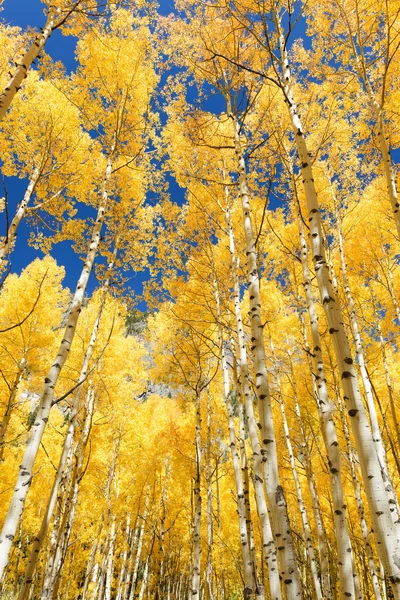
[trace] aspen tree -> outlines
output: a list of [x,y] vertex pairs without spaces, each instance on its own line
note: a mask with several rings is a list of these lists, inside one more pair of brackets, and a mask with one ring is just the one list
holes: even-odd
[[235,254],[235,245],[230,212],[228,206],[226,215],[229,234],[229,242],[231,257],[231,272],[234,284],[234,306],[236,326],[237,343],[240,368],[239,392],[243,395],[252,450],[254,475],[253,479],[256,503],[262,534],[263,553],[267,562],[271,597],[275,600],[279,600],[281,596],[280,583],[278,578],[279,572],[277,561],[277,553],[270,524],[264,489],[264,475],[262,465],[262,455],[260,442],[258,437],[256,420],[254,414],[251,390],[249,380],[249,374],[243,324],[240,303],[240,292],[237,272],[238,268],[238,260]]
[[[372,435],[357,383],[357,379],[343,322],[340,307],[337,303],[329,276],[323,239],[321,215],[316,192],[310,156],[298,110],[294,98],[293,83],[290,70],[287,50],[278,5],[273,1],[271,7],[277,38],[279,58],[276,68],[280,70],[278,85],[284,95],[292,125],[303,177],[303,182],[309,215],[310,237],[314,266],[323,305],[334,345],[348,412],[351,417],[352,430],[355,435],[366,492],[379,553],[392,584],[395,597],[400,594],[400,562],[399,548],[400,538],[397,525],[393,524],[388,500],[381,476],[377,455],[373,448]],[[269,53],[268,45],[265,50]]]
[[57,29],[68,23],[77,13],[84,15],[90,13],[95,14],[98,7],[98,0],[43,0],[47,7],[46,14],[46,21],[43,28],[35,36],[30,46],[15,63],[15,69],[0,96],[0,121],[4,119],[5,115],[15,96],[20,89],[34,62],[39,56],[52,33]]
[[343,277],[344,287],[350,312],[350,323],[355,345],[356,356],[366,397],[373,438],[376,447],[376,451],[380,465],[382,477],[389,498],[389,502],[395,523],[399,518],[396,496],[388,473],[386,455],[378,422],[371,384],[368,374],[364,353],[364,349],[362,341],[353,297],[347,272],[347,266],[344,248],[342,225],[342,219],[338,209],[334,192],[331,185],[331,192],[333,197],[339,247],[341,272]]
[[0,562],[0,574],[2,575],[8,563],[8,557],[17,526],[23,510],[24,503],[32,481],[34,464],[46,424],[53,404],[54,390],[61,370],[67,358],[69,349],[72,343],[81,309],[84,294],[97,250],[107,202],[107,187],[111,176],[112,162],[109,158],[108,162],[101,201],[93,229],[91,243],[69,312],[63,338],[56,359],[45,380],[45,385],[39,403],[39,408],[19,471],[15,490],[0,538],[2,545],[3,553]]
[[271,350],[272,354],[273,362],[278,391],[278,401],[280,405],[286,441],[293,478],[295,483],[297,498],[303,526],[303,534],[304,543],[310,563],[313,585],[316,598],[320,600],[324,597],[319,580],[317,571],[316,560],[311,538],[311,530],[301,488],[300,482],[296,466],[293,448],[290,437],[289,429],[284,402],[282,395],[282,389],[280,372],[277,358],[275,354],[275,350],[270,332],[269,333]]
[[[230,448],[235,478],[237,498],[239,527],[244,575],[244,583],[243,598],[246,600],[253,597],[253,569],[250,551],[251,550],[248,536],[246,520],[245,493],[241,473],[239,456],[237,448],[233,409],[231,398],[231,392],[228,367],[226,352],[226,345],[224,340],[221,322],[221,313],[218,286],[215,281],[215,296],[217,317],[219,324],[219,341],[221,352],[221,366],[223,375],[224,387],[224,399],[227,407]],[[264,598],[260,593],[256,597]]]

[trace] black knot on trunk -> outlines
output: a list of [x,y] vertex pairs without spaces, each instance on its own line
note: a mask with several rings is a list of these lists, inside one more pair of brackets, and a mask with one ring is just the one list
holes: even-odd
[[345,371],[343,371],[341,378],[344,379],[354,377],[354,376],[351,372]]

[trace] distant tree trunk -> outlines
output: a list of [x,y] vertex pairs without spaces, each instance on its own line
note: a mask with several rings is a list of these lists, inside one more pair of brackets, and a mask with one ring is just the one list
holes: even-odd
[[83,298],[100,242],[100,235],[104,219],[108,198],[108,187],[112,172],[112,157],[109,156],[103,184],[103,190],[97,215],[93,228],[89,249],[69,312],[63,338],[56,357],[45,380],[42,394],[39,401],[39,407],[19,470],[17,481],[0,537],[0,542],[2,546],[2,552],[0,558],[0,580],[8,564],[9,556],[16,530],[24,508],[24,504],[34,475],[33,468],[50,412],[53,405],[54,389],[69,353],[70,348],[73,341],[78,321],[82,308]]
[[128,513],[126,524],[124,546],[122,557],[120,574],[118,582],[117,593],[116,600],[121,600],[122,598],[124,588],[126,571],[127,572],[130,535],[131,535],[130,522],[131,515]]
[[111,595],[113,576],[114,552],[115,543],[116,535],[116,515],[114,515],[112,519],[111,533],[110,538],[108,551],[106,577],[104,599],[107,600],[111,600]]
[[196,454],[194,486],[193,488],[194,498],[193,533],[193,563],[191,593],[191,600],[199,600],[200,596],[201,542],[201,523],[202,507],[201,484],[202,453],[201,432],[201,411],[200,394],[196,392],[196,429],[195,446]]
[[140,561],[144,538],[144,531],[148,508],[148,504],[150,492],[150,490],[148,487],[146,494],[142,518],[142,522],[140,527],[138,540],[138,544],[135,561],[130,592],[129,596],[129,600],[133,600],[137,584],[138,574],[139,569]]
[[97,531],[97,535],[93,543],[91,552],[89,560],[87,565],[82,594],[81,600],[86,600],[87,593],[91,577],[95,563],[97,549],[99,544],[100,537],[104,522],[104,513],[103,513],[100,520],[99,526]]
[[213,501],[212,478],[211,449],[211,397],[208,389],[207,392],[207,433],[206,456],[206,464],[205,477],[207,485],[207,509],[206,513],[207,519],[207,556],[206,575],[207,591],[205,595],[208,600],[214,600],[213,587]]
[[282,394],[282,390],[280,372],[273,342],[270,336],[270,343],[277,385],[278,395],[278,399],[281,411],[286,442],[293,478],[295,484],[297,499],[303,527],[303,539],[310,566],[315,596],[317,600],[321,600],[324,596],[321,587],[318,575],[316,559],[311,537],[311,530],[309,522],[300,482],[297,470],[295,458],[291,440],[289,427],[288,423]]

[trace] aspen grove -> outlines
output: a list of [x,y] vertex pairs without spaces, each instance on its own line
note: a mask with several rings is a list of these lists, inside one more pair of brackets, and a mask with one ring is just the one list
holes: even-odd
[[[0,0],[0,221],[0,598],[6,600],[400,600],[400,187],[400,0],[183,0],[152,2],[144,0],[21,0],[20,5],[37,5],[43,20],[23,29],[9,20],[7,9],[14,0]],[[55,33],[63,60],[54,60],[50,37]]]

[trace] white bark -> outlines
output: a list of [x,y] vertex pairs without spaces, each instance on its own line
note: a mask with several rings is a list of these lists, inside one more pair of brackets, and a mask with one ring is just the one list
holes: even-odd
[[264,343],[263,326],[261,320],[261,306],[260,289],[255,242],[252,223],[245,161],[240,139],[239,123],[234,119],[234,136],[235,150],[239,180],[239,187],[242,204],[244,230],[246,242],[248,289],[250,301],[250,314],[253,358],[256,374],[256,389],[261,429],[264,478],[273,533],[277,551],[280,578],[283,584],[283,588],[288,599],[298,599],[302,597],[290,524],[284,492],[279,477],[276,443],[268,383]]
[[0,542],[2,550],[0,557],[0,580],[7,566],[9,556],[16,530],[24,508],[24,504],[34,475],[33,469],[36,458],[53,403],[54,389],[66,360],[74,337],[86,288],[97,252],[108,198],[108,186],[112,171],[112,160],[109,156],[103,187],[103,191],[96,219],[93,227],[92,236],[89,249],[69,312],[63,338],[56,357],[45,380],[43,390],[39,402],[39,407],[19,470],[17,481],[0,537]]
[[322,303],[328,324],[329,331],[334,347],[348,413],[351,418],[351,425],[355,439],[373,526],[377,543],[378,552],[392,585],[395,598],[400,599],[400,536],[399,527],[393,523],[389,504],[380,471],[380,466],[374,446],[371,430],[358,386],[355,368],[343,322],[340,306],[336,300],[330,279],[323,239],[321,216],[316,192],[310,158],[297,108],[293,98],[291,77],[284,39],[276,13],[276,26],[279,34],[281,59],[283,73],[282,86],[293,128],[303,176],[303,181],[309,214],[310,239],[314,266]]
[[200,394],[196,393],[196,435],[195,439],[196,459],[196,471],[193,490],[194,496],[193,534],[193,566],[192,573],[191,600],[199,600],[200,596],[201,542],[201,521],[202,507],[201,484],[202,451],[201,436],[201,411]]
[[375,562],[371,545],[371,538],[365,516],[364,506],[356,471],[356,457],[352,447],[346,418],[344,413],[339,391],[336,385],[336,392],[342,420],[343,430],[346,441],[347,451],[349,458],[350,467],[357,507],[365,549],[368,561],[373,588],[376,600],[381,600],[382,598],[381,592],[379,584],[378,571]]
[[311,284],[312,279],[308,261],[308,252],[303,223],[300,215],[295,183],[293,179],[293,190],[295,195],[294,210],[296,214],[300,237],[301,259],[305,297],[310,324],[313,348],[311,353],[314,366],[313,384],[315,385],[319,419],[328,463],[334,513],[335,536],[338,555],[338,567],[341,591],[347,598],[354,597],[355,591],[353,582],[354,576],[352,549],[348,528],[346,506],[342,485],[340,448],[333,416],[334,406],[329,397],[326,381],[324,361],[322,351],[322,342],[320,336],[318,318],[314,301]]
[[298,506],[300,513],[303,526],[303,539],[310,566],[315,596],[317,600],[321,600],[324,596],[322,591],[317,569],[316,559],[311,537],[311,528],[309,522],[300,482],[297,470],[296,461],[293,450],[285,408],[282,394],[281,379],[278,364],[272,339],[270,337],[270,342],[272,353],[279,398],[279,403],[281,411],[285,437],[293,478],[295,484]]
[[262,536],[262,554],[266,557],[271,598],[273,600],[281,600],[281,591],[275,544],[272,534],[267,506],[265,496],[263,465],[263,457],[258,434],[258,430],[253,407],[253,396],[249,379],[249,372],[245,338],[240,303],[240,290],[238,278],[238,269],[239,261],[235,255],[234,238],[230,214],[227,210],[227,221],[229,232],[229,237],[231,260],[231,273],[234,289],[234,306],[238,347],[240,360],[240,388],[238,392],[244,398],[247,420],[252,451],[254,476],[253,480],[257,510]]
[[364,349],[359,328],[355,304],[351,290],[347,272],[347,266],[344,252],[344,248],[341,217],[338,210],[333,190],[331,185],[331,189],[335,207],[337,230],[339,244],[340,260],[344,286],[350,312],[350,323],[355,345],[357,363],[359,368],[367,403],[371,426],[372,436],[379,462],[382,476],[394,522],[398,522],[399,516],[397,505],[397,500],[388,470],[387,463],[386,454],[381,434],[376,411],[371,383],[367,371],[364,353]]
[[139,538],[134,567],[132,578],[132,582],[129,596],[129,600],[133,600],[136,588],[139,568],[142,549],[143,545],[144,537],[144,530],[148,507],[148,503],[150,491],[148,487],[146,494],[142,518],[142,522],[139,533]]
[[226,352],[221,323],[221,311],[217,284],[215,281],[215,293],[217,318],[219,325],[219,343],[221,351],[221,365],[223,377],[224,389],[224,397],[228,418],[228,426],[231,456],[235,479],[237,500],[237,508],[242,556],[244,579],[244,587],[243,594],[244,600],[253,598],[253,572],[247,531],[246,518],[245,501],[243,481],[241,476],[240,461],[236,441],[234,415],[231,397],[231,389],[229,377],[229,369],[226,356]]

